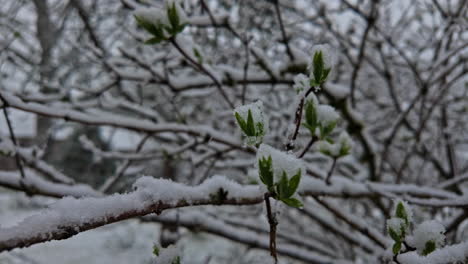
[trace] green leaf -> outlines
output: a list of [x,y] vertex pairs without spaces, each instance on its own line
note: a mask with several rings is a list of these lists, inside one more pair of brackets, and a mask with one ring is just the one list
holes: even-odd
[[392,249],[393,252],[396,256],[400,251],[402,246],[402,242],[400,241],[396,242],[395,242]]
[[272,159],[270,155],[268,158],[264,157],[260,158],[259,161],[259,168],[260,180],[268,187],[272,187],[273,185],[273,174]]
[[321,84],[322,77],[324,68],[324,64],[322,51],[318,51],[314,53],[313,63],[314,67],[313,71],[314,77],[316,84]]
[[243,132],[247,134],[246,132],[247,126],[246,122],[244,120],[240,115],[239,113],[235,112],[235,116],[238,124]]
[[144,44],[150,45],[157,44],[164,40],[165,39],[157,38],[159,37],[154,37],[150,39],[149,39],[144,42]]
[[307,101],[305,107],[305,114],[306,126],[311,132],[313,134],[315,133],[315,129],[317,126],[318,120],[316,110],[313,101]]
[[287,175],[285,171],[283,171],[280,181],[276,185],[278,197],[280,200],[284,198],[290,198],[286,196],[288,192],[288,180]]
[[434,241],[430,240],[431,241],[427,241],[425,245],[424,249],[421,254],[424,256],[426,256],[434,251],[435,251],[436,247],[436,243]]
[[326,137],[330,134],[332,133],[335,128],[337,124],[336,120],[335,122],[332,122],[324,126],[323,125],[320,127],[321,135],[320,134],[321,138],[322,139]]
[[255,125],[252,114],[250,109],[249,108],[248,113],[246,128],[246,132],[245,130],[247,136],[256,136],[255,131]]
[[256,136],[263,136],[264,134],[264,127],[263,123],[259,122],[257,122],[256,125]]
[[193,52],[198,61],[198,63],[203,64],[203,58],[201,54],[197,48],[193,48]]
[[395,213],[396,217],[400,218],[404,220],[406,225],[410,224],[409,223],[408,216],[406,212],[405,208],[402,202],[401,201],[397,204],[396,208],[396,212]]
[[326,80],[331,70],[331,68],[326,68],[328,69],[325,69],[322,76],[321,83],[324,83]]
[[388,232],[390,236],[393,240],[397,242],[401,241],[401,237],[400,236],[396,231],[391,228],[388,228]]
[[155,246],[153,246],[153,253],[155,256],[159,256],[160,252],[159,246],[158,248],[155,244]]
[[156,26],[152,23],[148,21],[141,17],[134,15],[134,17],[138,25],[153,35],[157,35],[159,32]]
[[176,256],[172,261],[171,264],[181,264],[181,260],[180,256]]
[[179,33],[177,32],[179,25],[179,18],[175,2],[174,3],[173,1],[172,6],[168,6],[167,11],[168,18],[172,28],[170,29],[170,33],[173,35]]
[[280,200],[282,201],[289,206],[297,208],[299,208],[303,207],[303,206],[302,202],[295,198],[284,198]]
[[347,145],[342,145],[341,149],[340,147],[339,156],[341,157],[345,156],[349,154],[351,150],[351,147]]
[[288,187],[288,191],[286,195],[285,193],[286,198],[288,198],[292,196],[296,191],[299,185],[301,178],[301,170],[298,170],[297,174],[294,175],[289,181]]

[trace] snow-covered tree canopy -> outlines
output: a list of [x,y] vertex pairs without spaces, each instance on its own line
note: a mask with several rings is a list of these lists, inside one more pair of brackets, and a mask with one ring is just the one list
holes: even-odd
[[243,253],[224,252],[224,258],[213,256],[203,263],[463,263],[468,260],[467,224],[468,208],[468,2],[464,0],[320,0],[191,0],[177,1],[101,0],[5,0],[0,7],[0,193],[24,192],[28,198],[49,197],[47,205],[28,217],[15,219],[15,225],[0,224],[0,256],[43,242],[70,238],[79,233],[128,219],[160,227],[160,237],[154,241],[154,264],[192,263],[189,254],[176,247],[180,239],[199,231],[233,242]]

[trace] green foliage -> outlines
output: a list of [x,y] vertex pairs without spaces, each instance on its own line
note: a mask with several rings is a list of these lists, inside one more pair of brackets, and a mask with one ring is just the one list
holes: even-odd
[[256,136],[256,131],[254,122],[252,114],[250,108],[248,111],[248,115],[246,125],[246,129],[245,131],[246,135],[251,136]]
[[298,187],[300,182],[301,176],[301,171],[299,170],[295,175],[288,180],[287,175],[285,171],[283,171],[282,177],[276,185],[276,193],[277,199],[282,201],[286,204],[293,207],[299,208],[303,206],[301,202],[295,198],[292,197],[297,190]]
[[404,220],[406,225],[409,225],[409,222],[408,215],[402,202],[400,201],[397,205],[396,207],[395,216]]
[[[235,113],[235,117],[238,124],[241,129],[245,135],[245,136],[250,137],[256,138],[261,140],[263,137],[265,133],[264,128],[264,126],[262,122],[257,122],[253,119],[253,115],[250,109],[248,111],[247,120],[244,120],[240,114],[236,112]],[[257,143],[258,145],[258,142],[254,142]]]
[[399,253],[401,249],[402,245],[402,242],[400,241],[396,242],[395,242],[393,246],[392,250],[395,255]]
[[342,157],[347,155],[350,154],[351,150],[351,146],[347,144],[342,144],[339,152],[339,157]]
[[311,86],[319,86],[323,84],[326,80],[331,70],[331,68],[325,68],[325,64],[323,58],[323,52],[321,51],[317,51],[313,56],[313,74],[314,78],[315,79],[311,80]]
[[166,10],[166,14],[170,25],[166,25],[162,23],[158,23],[151,21],[149,21],[142,17],[134,15],[137,24],[153,36],[144,42],[145,44],[152,45],[168,40],[179,33],[182,32],[186,25],[185,23],[181,23],[180,19],[175,2],[168,6]]
[[171,35],[175,35],[183,31],[183,30],[186,25],[187,24],[182,24],[180,23],[180,19],[178,14],[177,9],[175,2],[173,2],[171,6],[168,6],[167,11],[167,16],[169,20],[171,27],[166,26],[166,28],[167,32]]
[[289,179],[287,174],[284,170],[281,177],[278,182],[274,183],[274,173],[272,164],[272,160],[271,156],[260,158],[258,162],[259,171],[259,175],[261,182],[267,186],[268,191],[272,193],[273,198],[282,201],[286,204],[293,207],[299,208],[303,206],[301,202],[297,199],[292,197],[297,190],[300,183],[301,177],[301,171],[299,170],[294,176]]
[[314,134],[316,129],[318,125],[318,120],[317,113],[315,105],[313,101],[310,100],[306,102],[305,107],[305,122],[303,125],[307,128],[308,128],[312,135],[313,134]]
[[200,52],[197,48],[193,48],[193,51],[194,55],[197,59],[198,63],[203,64],[203,57]]
[[238,124],[241,129],[245,133],[247,125],[243,118],[241,117],[239,113],[236,112],[235,115],[236,120]]
[[181,264],[181,260],[180,256],[176,256],[172,261],[171,264]]
[[433,252],[434,250],[435,252],[436,247],[436,243],[434,241],[430,240],[431,241],[427,241],[423,250],[421,254],[424,256],[425,256]]
[[266,185],[270,191],[273,187],[274,177],[273,173],[272,160],[271,155],[267,158],[264,157],[259,159],[259,174],[261,182]]
[[159,256],[160,252],[160,250],[158,246],[154,245],[153,248],[153,253],[155,256]]
[[401,237],[399,233],[397,232],[392,228],[388,228],[388,232],[390,236],[394,241],[399,242],[400,242],[402,238]]
[[[317,128],[319,129],[320,135],[320,140],[330,140],[328,138],[337,126],[338,121],[336,121],[324,124],[318,120],[317,107],[312,100],[308,100],[305,105],[305,121],[303,124],[310,132],[314,136]],[[348,148],[343,150],[343,153],[349,152],[351,148],[349,145]]]
[[320,137],[322,140],[326,138],[332,133],[335,128],[337,124],[337,122],[336,121],[325,125],[320,124]]
[[282,201],[289,206],[297,208],[299,208],[303,207],[303,206],[302,202],[295,198],[285,198],[280,201]]

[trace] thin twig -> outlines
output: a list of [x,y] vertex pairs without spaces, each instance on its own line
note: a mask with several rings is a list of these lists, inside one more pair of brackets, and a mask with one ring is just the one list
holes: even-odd
[[17,167],[20,172],[21,178],[20,185],[23,190],[28,194],[29,194],[28,189],[24,182],[25,178],[25,174],[23,166],[21,162],[21,158],[19,154],[18,153],[17,148],[19,147],[17,139],[13,129],[11,121],[9,117],[8,110],[7,112],[8,103],[3,97],[0,93],[0,100],[2,101],[3,107],[3,112],[7,125],[11,139],[15,147],[15,159]]
[[174,37],[173,37],[169,39],[170,41],[179,52],[193,65],[202,72],[206,74],[215,84],[217,88],[226,102],[228,103],[230,107],[234,109],[235,107],[233,103],[229,100],[229,98],[226,93],[223,89],[221,84],[216,77],[201,64],[197,62],[184,51],[177,42]]
[[330,169],[327,175],[326,180],[327,185],[330,185],[331,184],[330,180],[334,170],[337,162],[337,158],[333,158],[333,161]]
[[298,158],[302,158],[312,146],[318,139],[318,137],[314,135],[312,137],[305,148],[303,150],[298,156]]
[[264,198],[266,206],[267,212],[268,221],[270,226],[270,241],[269,246],[270,254],[274,259],[276,264],[278,263],[278,261],[276,249],[276,228],[278,224],[278,223],[275,216],[272,212],[269,198],[270,198],[271,194],[269,193],[265,193]]
[[293,61],[295,60],[294,56],[289,46],[289,40],[286,33],[282,18],[279,6],[279,0],[274,0],[275,8],[281,31],[282,36],[284,44],[286,48],[287,53],[292,62]]
[[245,100],[247,89],[247,82],[246,82],[248,75],[248,71],[250,60],[250,51],[248,46],[249,44],[250,38],[249,40],[246,36],[244,40],[245,53],[246,61],[244,65],[244,69],[243,76],[244,82],[242,92],[242,104],[245,104]]
[[286,146],[286,150],[290,150],[294,149],[294,143],[298,135],[300,126],[301,125],[302,115],[304,104],[307,97],[315,88],[316,87],[312,86],[306,92],[303,98],[301,98],[300,102],[297,108],[296,107],[295,118],[294,124],[295,122],[295,128],[294,132]]

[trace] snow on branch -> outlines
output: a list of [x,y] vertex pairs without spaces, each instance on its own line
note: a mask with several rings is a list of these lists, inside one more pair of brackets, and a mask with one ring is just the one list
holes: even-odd
[[50,179],[51,181],[70,185],[76,182],[71,178],[58,170],[51,165],[44,161],[39,159],[35,155],[35,150],[31,148],[15,147],[14,145],[10,145],[11,147],[10,151],[14,153],[18,154],[25,163],[25,164],[39,172]]
[[399,255],[398,258],[401,264],[435,264],[458,263],[465,263],[468,258],[468,242],[464,242],[459,244],[447,246],[443,248],[436,250],[430,254],[426,256],[422,256],[415,252],[414,251]]
[[104,125],[118,127],[136,131],[151,133],[160,133],[167,132],[186,133],[192,135],[199,136],[211,139],[213,141],[233,147],[237,149],[241,149],[246,150],[239,141],[233,138],[229,134],[224,134],[206,126],[190,126],[170,123],[168,124],[156,124],[147,120],[142,120],[109,113],[102,115],[98,115],[95,113],[90,113],[82,112],[71,109],[66,109],[35,103],[29,103],[25,102],[18,97],[8,92],[4,92],[2,95],[9,106],[14,108],[44,116],[56,118],[62,118],[66,120],[77,122],[90,125]]
[[[65,196],[80,197],[98,197],[102,195],[100,193],[92,189],[89,185],[81,184],[68,185],[66,184],[50,182],[40,177],[33,171],[29,169],[25,169],[25,177],[23,180],[19,172],[5,171],[0,171],[0,186],[21,191],[25,191],[29,194],[34,196],[34,194],[47,196],[60,198]],[[27,190],[24,189],[25,186]]]
[[6,228],[0,228],[0,252],[20,247],[25,247],[46,241],[66,239],[81,232],[134,217],[146,215],[152,213],[160,213],[164,210],[174,208],[198,205],[248,205],[260,203],[264,200],[259,186],[242,186],[223,177],[217,176],[210,178],[200,185],[192,187],[164,179],[156,179],[146,176],[137,180],[133,186],[136,190],[132,192],[123,194],[117,194],[105,197],[96,197],[78,198],[66,197],[53,204],[47,209],[39,213],[26,218],[14,226]]
[[[300,194],[305,195],[317,196],[318,195],[338,197],[353,197],[355,198],[377,196],[386,196],[382,194],[388,193],[394,196],[407,195],[422,198],[438,198],[447,201],[461,196],[436,188],[418,186],[410,184],[402,185],[367,182],[358,182],[342,177],[335,177],[332,181],[332,185],[327,185],[322,179],[308,178],[304,178],[298,190]],[[420,201],[424,201],[428,199],[421,199]]]
[[[150,216],[144,220],[170,224],[175,223],[188,228],[194,228],[235,241],[248,245],[251,247],[269,250],[269,244],[268,237],[243,229],[237,228],[231,225],[227,224],[223,221],[199,212],[187,212],[185,213],[177,213],[179,214],[170,213],[159,216]],[[277,247],[278,253],[283,256],[287,256],[295,259],[305,261],[308,263],[350,263],[349,261],[342,259],[335,259],[315,253],[292,244],[283,243]]]

